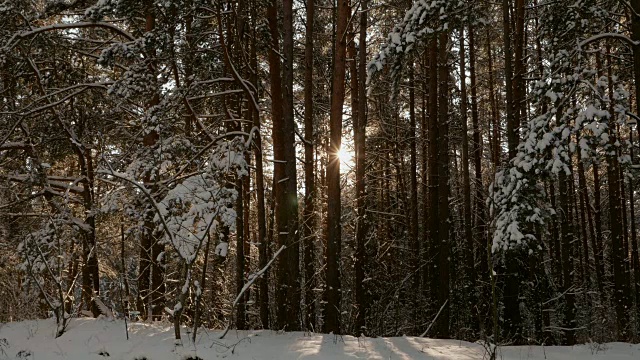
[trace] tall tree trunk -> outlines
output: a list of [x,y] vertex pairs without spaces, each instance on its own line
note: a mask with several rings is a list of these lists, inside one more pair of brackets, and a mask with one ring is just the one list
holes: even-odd
[[517,131],[526,116],[525,89],[525,72],[526,72],[524,59],[525,55],[525,36],[526,36],[524,24],[525,20],[525,0],[515,0],[515,50],[514,55],[515,69],[513,85],[514,115],[514,126],[516,130],[516,145],[517,143]]
[[573,283],[573,267],[572,248],[573,232],[571,220],[569,204],[570,202],[568,194],[569,190],[567,184],[568,178],[564,171],[560,171],[559,178],[559,213],[561,218],[560,223],[562,250],[562,275],[563,292],[565,299],[565,305],[564,332],[566,345],[575,345],[575,326],[575,296],[571,290]]
[[[356,140],[355,138],[358,134],[358,122],[360,118],[360,96],[366,96],[366,94],[360,94],[360,80],[358,56],[355,45],[356,35],[353,22],[349,25],[351,26],[347,54],[350,59],[349,65],[351,98],[352,116],[352,120],[354,131],[354,143]],[[360,307],[355,311],[358,311],[354,325],[354,335],[359,336],[363,330],[364,321],[360,324],[356,323],[363,319],[365,309]],[[356,242],[356,257],[359,255]],[[358,209],[357,200],[356,198],[356,212]],[[356,196],[358,191],[356,187]]]
[[[151,316],[153,320],[159,320],[163,309],[164,289],[164,276],[162,268],[158,263],[158,257],[164,249],[164,245],[160,244],[154,235],[155,224],[153,220],[153,213],[149,211],[144,221],[144,225],[140,240],[141,241],[140,258],[140,270],[138,282],[139,295],[138,304],[138,308],[141,313],[143,318],[146,319]],[[145,32],[152,32],[155,28],[155,15],[152,1],[147,1],[145,4]],[[154,147],[159,138],[157,131],[153,130],[144,136],[143,141],[143,145],[147,147]],[[157,178],[147,171],[143,178],[143,182],[146,187],[151,190],[152,195],[156,192],[156,185],[150,181]],[[156,91],[146,106],[147,110],[151,109],[159,103],[159,96]],[[151,56],[155,56],[155,52]]]
[[[635,204],[634,198],[635,186],[635,178],[631,177],[629,179],[629,191],[631,234],[631,264],[633,268],[633,277],[634,281],[633,286],[635,297],[636,323],[640,318],[640,314],[638,314],[640,307],[640,263],[638,251],[638,241],[636,231]],[[635,164],[635,160],[633,148],[635,146],[633,140],[633,128],[629,129],[630,152],[631,164]],[[635,127],[638,127],[637,122]]]
[[605,282],[605,278],[604,249],[603,237],[602,222],[601,193],[601,187],[599,165],[595,161],[592,167],[594,182],[594,217],[595,221],[596,247],[594,251],[596,258],[596,265],[600,267],[600,272],[603,276],[603,282]]
[[511,38],[511,31],[510,8],[511,0],[502,0],[503,22],[503,37],[505,72],[505,81],[506,111],[507,138],[508,148],[508,154],[509,160],[513,159],[516,154],[516,150],[518,143],[518,131],[514,112],[513,89],[513,76],[512,61]]
[[[120,229],[121,234],[120,253],[121,262],[120,266],[121,268],[121,279],[123,288],[120,290],[124,292],[121,298],[122,302],[123,312],[124,316],[128,318],[130,316],[129,311],[129,301],[130,291],[128,277],[128,273],[126,264],[125,251],[125,240],[124,225],[122,222]],[[70,268],[74,264],[73,260],[70,264]],[[68,313],[71,310],[66,310]],[[73,271],[70,272],[75,275]]]
[[[488,245],[487,242],[485,217],[484,192],[484,187],[482,179],[482,140],[479,123],[478,103],[476,73],[475,32],[474,26],[469,25],[469,55],[472,115],[473,137],[473,151],[475,174],[474,184],[475,192],[475,205],[474,209],[476,234],[477,245],[471,247],[471,257],[473,261],[473,252],[478,253],[480,260],[480,271],[481,275],[480,284],[489,284],[487,254],[486,250]],[[489,313],[489,307],[479,304],[489,304],[489,294],[485,292],[481,292],[483,296],[478,305],[475,305],[476,319]],[[472,267],[471,280],[474,285],[478,276],[476,270]],[[481,298],[478,295],[478,286],[476,286],[475,293],[475,301]],[[475,260],[473,264],[475,267]]]
[[439,242],[438,261],[438,279],[437,304],[443,309],[434,326],[435,336],[442,338],[449,338],[450,305],[448,305],[449,297],[449,261],[450,255],[449,232],[450,223],[449,214],[449,124],[448,112],[449,106],[449,87],[448,46],[449,34],[443,32],[439,35],[438,54],[438,79],[439,83],[438,96],[438,210],[438,220],[439,225],[437,242]]
[[[429,169],[427,165],[429,161],[428,149],[429,145],[428,133],[427,129],[429,125],[428,111],[429,83],[429,46],[427,43],[427,48],[422,57],[422,69],[423,73],[422,90],[422,117],[421,121],[422,153],[422,207],[421,250],[420,254],[421,264],[425,264],[425,257],[428,256],[429,231],[429,212],[430,208],[429,197],[428,174]],[[429,282],[429,267],[422,266],[421,275],[422,298],[426,298],[429,290],[428,286]],[[425,318],[422,315],[421,319]]]
[[[596,278],[596,286],[597,284],[600,299],[604,299],[603,276],[601,272],[601,266],[598,255],[598,248],[595,229],[594,227],[590,201],[587,186],[583,160],[582,160],[580,151],[578,151],[578,176],[580,191],[580,207],[582,212],[586,212],[588,228],[589,240],[593,253],[594,259]],[[588,248],[584,251],[587,252],[585,256],[587,260],[587,267],[588,265]]]
[[[249,167],[246,176],[236,178],[236,187],[238,194],[236,205],[236,295],[239,295],[244,287],[246,275],[249,270],[250,249],[249,246],[249,218],[250,200],[249,196],[250,188],[250,169]],[[242,60],[241,47],[248,48],[248,42],[250,38],[246,36],[247,28],[247,0],[238,0],[236,11],[237,17],[234,35],[236,46],[231,48],[234,63],[241,63],[243,59]],[[245,291],[242,298],[238,301],[236,315],[236,328],[240,330],[246,329],[247,312],[247,301],[250,295],[250,291]],[[253,110],[249,108],[243,109],[244,99],[244,94],[239,94],[236,98],[237,103],[235,104],[236,112],[238,118],[251,119],[251,114]],[[237,120],[233,123],[235,131],[243,131],[250,132],[251,124],[246,122],[243,130],[243,123]],[[251,163],[249,153],[245,153],[245,160],[249,166]],[[246,79],[249,76],[248,67],[244,67],[244,75]]]
[[429,57],[429,96],[428,100],[429,114],[428,134],[429,144],[428,166],[429,206],[429,225],[428,229],[429,237],[429,250],[426,261],[429,261],[429,283],[427,288],[431,307],[437,309],[434,296],[437,292],[438,286],[438,268],[435,260],[438,255],[440,245],[439,238],[439,220],[438,193],[439,189],[438,184],[438,140],[439,142],[438,115],[438,47],[437,38],[432,39],[428,49]]
[[283,2],[284,24],[284,78],[281,74],[278,38],[277,9],[274,3],[269,4],[267,17],[272,38],[272,50],[269,55],[270,69],[271,74],[274,158],[275,219],[278,243],[288,247],[278,260],[276,298],[279,305],[277,313],[277,329],[296,330],[299,326],[298,320],[299,308],[299,245],[296,240],[297,234],[297,193],[295,163],[295,159],[292,86],[293,82],[293,33],[292,0]]
[[[244,286],[244,282],[245,276],[244,272],[245,268],[245,253],[244,238],[246,234],[244,232],[244,188],[243,179],[239,177],[236,181],[236,189],[238,192],[238,196],[236,200],[236,262],[236,295],[240,294]],[[241,300],[237,303],[236,318],[236,328],[239,330],[245,330],[245,302]]]
[[91,153],[91,149],[87,148],[83,151],[78,147],[77,153],[81,174],[83,178],[82,185],[83,189],[82,193],[84,210],[88,214],[85,220],[90,229],[84,232],[83,245],[83,251],[82,288],[86,305],[96,318],[101,313],[94,299],[99,297],[100,291],[99,269],[98,264],[96,236],[96,225],[94,208],[94,178],[93,159]]
[[[266,234],[266,226],[265,193],[263,161],[263,154],[261,129],[260,112],[253,110],[253,126],[259,130],[256,133],[254,141],[255,151],[255,177],[257,216],[258,234],[257,242],[258,244],[258,265],[261,270],[267,265],[268,261],[267,255],[268,241]],[[269,328],[269,317],[268,274],[266,271],[258,281],[259,299],[259,309],[261,324],[263,329]],[[258,63],[257,59],[256,16],[256,10],[257,4],[253,3],[251,9],[252,29],[251,54],[250,65],[252,69],[251,81],[255,88],[258,89]]]
[[575,173],[573,166],[573,155],[570,155],[570,160],[569,167],[571,174],[569,178],[569,185],[570,197],[572,201],[574,238],[577,244],[573,246],[575,257],[579,260],[580,276],[580,280],[574,275],[574,282],[579,282],[584,280],[589,269],[585,269],[586,258],[583,258],[584,251],[581,247],[583,243],[586,244],[586,235],[585,231],[586,227],[586,221],[580,217],[580,209],[578,205],[579,194],[576,188]]
[[327,258],[327,299],[325,321],[325,332],[341,333],[340,314],[341,291],[340,280],[341,228],[340,160],[338,155],[341,147],[342,121],[342,110],[345,94],[346,44],[346,34],[350,9],[349,0],[337,0],[337,12],[334,61],[333,68],[333,79],[330,114],[330,138],[329,161],[327,169],[328,195],[328,223]]
[[[510,8],[512,4],[512,0],[502,0],[503,26],[504,63],[505,75],[506,123],[508,154],[508,162],[516,157],[519,134],[518,136],[518,126],[514,106],[513,65],[511,41],[512,21],[510,14]],[[519,251],[511,251],[505,255],[506,274],[504,282],[504,309],[505,336],[516,343],[520,343],[522,338],[521,329],[521,316],[519,306],[519,296],[521,276],[521,257]]]
[[[632,26],[631,27],[631,38],[637,43],[633,47],[634,86],[635,94],[636,115],[640,115],[640,0],[629,0],[633,10],[631,13]],[[631,242],[632,254],[632,262],[634,273],[634,288],[636,296],[635,308],[636,312],[636,324],[640,319],[640,258],[638,252],[638,244],[637,235],[635,231],[636,226],[635,221],[635,206],[633,196],[635,189],[635,182],[630,179],[630,192],[632,237]],[[636,127],[640,138],[640,128],[636,121]],[[634,163],[633,154],[633,150],[631,151],[632,163]],[[633,141],[631,141],[632,147],[633,148]]]
[[[271,113],[273,125],[273,134],[272,134],[274,158],[274,170],[273,189],[274,197],[273,201],[274,213],[282,212],[281,208],[282,196],[283,192],[282,187],[279,181],[286,178],[284,164],[284,144],[283,135],[281,130],[283,123],[283,105],[282,82],[279,37],[278,10],[276,1],[271,1],[267,8],[267,14],[268,22],[271,38],[271,50],[268,54],[270,78],[270,87],[272,108]],[[284,269],[284,265],[279,265],[285,260],[279,260],[278,265],[276,300],[284,310],[278,310],[276,317],[275,329],[281,329],[285,326],[283,317],[286,316],[285,301],[286,294],[281,289],[285,289],[286,284],[281,283],[280,269]],[[279,232],[280,226],[276,229],[276,223],[279,219],[277,214],[271,224],[274,230]],[[282,259],[286,259],[286,254],[282,254]],[[279,235],[277,244],[281,243]],[[285,314],[281,313],[285,310]]]
[[[626,193],[624,177],[624,171],[621,166],[618,166],[619,170],[620,188],[621,205],[623,237],[622,250],[622,259],[624,267],[624,276],[625,288],[629,290],[630,288],[630,262],[628,257],[629,253],[629,241],[628,226]],[[619,140],[621,137],[618,128],[617,134]],[[631,300],[631,295],[629,292],[627,301]],[[618,156],[622,155],[619,148],[618,150]]]
[[[584,176],[584,166],[581,157],[580,151],[577,151],[578,165],[578,190],[577,194],[579,199],[579,209],[581,226],[580,226],[582,238],[582,248],[584,261],[583,266],[583,286],[588,287],[591,277],[589,265],[588,244],[588,240],[591,239],[593,244],[593,233],[589,231],[585,201],[589,197],[585,196],[586,190],[586,179]],[[579,144],[579,136],[576,134],[576,140]]]
[[501,140],[500,134],[499,117],[497,103],[495,93],[495,88],[493,64],[493,51],[491,45],[491,37],[487,28],[486,45],[488,68],[487,70],[489,78],[489,100],[491,108],[491,120],[493,136],[493,142],[490,142],[491,152],[491,157],[494,168],[495,171],[500,164],[501,155],[500,144]]
[[314,51],[314,32],[315,0],[307,0],[306,13],[305,67],[304,88],[304,120],[305,152],[305,194],[304,217],[304,258],[305,280],[305,328],[311,331],[315,329],[315,296],[314,289],[316,285],[315,276],[315,246],[316,242],[315,233],[316,229],[315,200],[316,193],[315,184],[314,135],[314,122],[313,75],[314,63],[313,59]]
[[[409,72],[409,103],[410,125],[409,143],[410,149],[410,202],[409,206],[410,214],[410,225],[409,229],[410,241],[410,246],[412,254],[411,262],[411,269],[414,279],[414,289],[417,289],[413,293],[414,311],[418,311],[419,290],[421,280],[419,275],[420,253],[420,244],[418,238],[418,193],[417,170],[417,151],[416,138],[418,134],[416,124],[415,93],[415,85],[414,68],[413,63]],[[417,313],[413,318],[415,323],[418,321]]]
[[465,273],[466,281],[470,289],[467,301],[469,309],[473,310],[475,303],[476,303],[473,288],[475,283],[474,262],[474,252],[472,228],[471,183],[470,179],[469,148],[468,123],[467,108],[468,110],[466,78],[466,69],[464,27],[461,27],[459,32],[460,42],[459,46],[460,52],[460,81],[461,99],[460,103],[462,134],[462,164],[463,186],[464,222],[464,251]]
[[354,135],[356,162],[356,205],[357,209],[356,238],[355,275],[356,279],[355,290],[356,302],[358,309],[355,327],[357,333],[354,335],[359,335],[367,332],[366,322],[366,318],[369,302],[364,288],[366,256],[366,250],[365,246],[367,231],[365,174],[366,166],[365,161],[366,141],[367,106],[366,83],[366,68],[367,64],[366,53],[367,20],[368,12],[368,0],[362,0],[361,5],[362,9],[360,17],[359,55],[358,68],[359,106],[358,117],[354,127]]
[[[616,155],[608,153],[607,157],[607,171],[609,202],[609,214],[610,234],[612,246],[611,253],[614,278],[614,303],[617,321],[617,336],[619,341],[626,341],[628,338],[628,317],[627,313],[628,305],[628,288],[626,287],[624,261],[626,254],[624,250],[623,219],[621,187],[620,170],[618,159]],[[617,140],[615,117],[609,117],[609,143],[612,148]],[[609,85],[608,91],[610,99],[613,99],[613,89],[611,81],[612,76],[611,61],[611,57],[608,51],[607,56],[607,74]],[[614,114],[613,105],[611,102],[609,109],[610,114]]]

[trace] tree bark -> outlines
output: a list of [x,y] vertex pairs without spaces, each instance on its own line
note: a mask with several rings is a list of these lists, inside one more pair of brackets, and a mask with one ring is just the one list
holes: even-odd
[[516,146],[517,144],[517,132],[526,115],[525,76],[526,70],[524,61],[525,51],[525,37],[526,35],[524,26],[525,18],[525,0],[515,0],[515,38],[514,44],[515,50],[514,55],[515,69],[513,85],[514,111],[514,125],[516,133]]
[[[473,137],[473,151],[475,174],[474,184],[475,192],[475,221],[474,221],[477,246],[471,246],[472,256],[473,260],[473,252],[477,253],[480,259],[480,271],[481,275],[480,284],[489,284],[487,254],[486,250],[488,246],[486,233],[485,206],[484,200],[486,197],[484,194],[484,187],[482,179],[482,136],[480,131],[478,105],[476,67],[475,38],[475,29],[471,24],[469,27],[469,56],[471,95],[472,115]],[[476,320],[480,321],[479,317],[485,314],[489,314],[489,307],[481,304],[489,304],[490,299],[488,292],[482,291],[482,286],[476,286],[476,295],[475,300],[480,299],[479,304],[474,306],[476,310]],[[478,275],[475,268],[471,268],[472,284],[476,284]],[[478,295],[483,293],[482,297]]]
[[341,200],[340,177],[340,160],[338,156],[341,146],[343,104],[345,95],[346,43],[346,34],[350,9],[349,0],[337,0],[337,13],[334,62],[333,67],[333,80],[330,113],[330,137],[329,160],[327,168],[328,200],[327,277],[327,299],[325,321],[325,332],[341,333],[340,309],[341,295],[340,276],[341,232]]
[[448,46],[449,34],[443,33],[439,35],[438,54],[438,178],[438,238],[435,240],[439,242],[438,261],[438,280],[437,302],[439,307],[444,307],[434,326],[435,336],[439,338],[450,338],[449,329],[450,307],[446,305],[449,300],[449,259],[450,255],[449,232],[449,148],[449,120],[448,116],[449,86]]
[[438,142],[439,138],[438,119],[438,47],[437,38],[434,38],[429,45],[429,95],[428,102],[429,112],[428,137],[429,141],[428,150],[428,164],[429,210],[428,232],[429,234],[429,252],[426,260],[429,264],[429,280],[428,289],[431,302],[430,306],[432,310],[438,308],[433,297],[437,292],[438,286],[438,269],[435,263],[440,246],[439,237],[439,217],[438,194],[439,190],[438,157]]
[[[238,195],[236,202],[236,265],[236,295],[239,295],[244,286],[245,275],[244,273],[245,267],[244,236],[245,238],[244,227],[244,186],[242,178],[238,177],[235,182]],[[241,300],[237,303],[236,318],[236,328],[239,330],[244,330],[246,326],[245,317],[245,302]]]
[[316,286],[315,275],[315,249],[316,239],[315,235],[316,229],[315,203],[316,191],[315,187],[314,130],[314,101],[313,96],[314,42],[315,0],[307,0],[306,7],[305,62],[304,91],[304,105],[305,159],[305,199],[303,220],[304,224],[304,257],[305,279],[305,328],[310,331],[315,330],[315,295],[314,290]]
[[568,178],[564,171],[560,171],[559,178],[559,213],[561,218],[560,223],[562,251],[562,277],[563,291],[565,299],[564,327],[567,329],[564,332],[565,338],[564,345],[575,345],[575,312],[575,296],[571,289],[573,285],[573,267],[572,248],[573,232],[571,222],[569,203],[570,203],[568,194],[569,190],[567,184]]
[[[628,316],[627,312],[628,306],[628,290],[625,279],[624,259],[626,255],[624,250],[623,217],[620,188],[620,169],[618,160],[616,154],[607,154],[607,174],[609,194],[609,215],[610,233],[612,247],[611,252],[614,280],[614,294],[613,298],[617,321],[617,336],[619,341],[626,341],[628,338]],[[609,143],[612,148],[617,140],[615,118],[610,116],[608,129],[609,137]],[[609,82],[609,98],[613,100],[613,88],[611,82],[611,57],[607,53],[607,75]],[[609,109],[610,114],[614,114],[613,107],[611,103]]]
[[[459,31],[460,42],[459,46],[460,64],[460,87],[461,95],[460,105],[462,132],[462,164],[463,186],[464,222],[464,249],[465,275],[469,288],[473,289],[473,284],[475,284],[474,263],[474,252],[472,228],[472,212],[469,149],[468,122],[467,112],[468,108],[466,77],[466,69],[464,27],[461,27]],[[468,307],[473,310],[475,303],[474,291],[471,290],[467,299]]]
[[508,154],[509,160],[513,159],[516,154],[518,142],[518,131],[514,112],[513,89],[513,76],[512,61],[511,38],[511,30],[510,9],[511,0],[502,0],[503,22],[503,37],[505,72],[505,76],[506,118],[507,132]]
[[[634,288],[636,296],[635,307],[636,305],[636,322],[640,321],[640,259],[638,251],[638,243],[636,231],[634,201],[633,194],[635,190],[635,181],[630,180],[630,196],[632,236],[631,240],[632,258],[632,264],[634,272]],[[632,47],[633,51],[634,85],[635,95],[636,115],[640,115],[640,45],[635,45]],[[640,0],[630,0],[630,4],[633,10],[631,13],[632,26],[631,24],[631,39],[640,44]],[[636,127],[640,138],[640,128],[636,120]],[[635,163],[633,157],[633,150],[631,150],[632,164]],[[632,145],[631,149],[633,149],[633,141],[631,141]],[[633,131],[630,128],[630,133]]]
[[[254,140],[255,172],[256,199],[257,213],[258,236],[257,240],[258,246],[258,265],[260,269],[264,268],[267,264],[269,260],[267,256],[268,241],[266,231],[265,187],[264,182],[263,154],[260,113],[257,111],[253,111],[253,126],[258,129]],[[269,328],[269,306],[268,285],[269,273],[268,271],[258,280],[259,302],[259,309],[261,324],[263,329]],[[251,46],[251,54],[250,65],[253,71],[250,79],[255,88],[258,89],[258,62],[257,57],[256,16],[256,10],[257,4],[252,3],[251,12],[252,23]]]
[[487,58],[489,83],[489,100],[491,108],[491,120],[493,136],[493,141],[490,145],[491,149],[491,157],[494,168],[495,171],[500,164],[501,155],[500,142],[501,137],[500,134],[499,117],[495,93],[495,88],[493,64],[493,51],[491,45],[489,30],[487,30],[486,43]]
[[359,55],[358,68],[359,106],[358,117],[354,127],[356,166],[356,204],[357,210],[355,272],[356,279],[355,290],[356,302],[358,309],[355,327],[357,334],[367,333],[366,318],[369,303],[364,284],[365,277],[366,251],[365,245],[367,232],[366,199],[365,175],[366,165],[366,134],[367,112],[366,77],[366,68],[367,64],[366,53],[367,20],[368,12],[368,0],[362,0],[361,5],[362,9],[360,17]]
[[[417,151],[416,138],[418,134],[416,124],[415,93],[414,64],[412,63],[409,72],[409,103],[410,125],[409,141],[410,151],[410,205],[409,203],[410,217],[409,238],[412,256],[411,261],[411,269],[414,273],[413,277],[414,289],[413,295],[414,311],[418,311],[419,290],[421,280],[419,275],[420,259],[420,244],[418,238],[418,194],[417,171]],[[418,322],[417,313],[413,321]]]
[[[139,293],[138,308],[143,318],[146,319],[150,316],[154,320],[160,320],[164,305],[164,276],[162,267],[158,263],[158,257],[164,249],[164,245],[160,244],[154,234],[155,224],[153,220],[154,213],[149,209],[145,211],[144,227],[141,235],[140,264],[140,269],[138,284]],[[148,1],[145,4],[145,32],[152,32],[155,28],[155,17],[154,8],[152,2]],[[144,136],[143,141],[143,145],[147,147],[154,147],[159,138],[159,134],[154,129]],[[155,183],[151,183],[151,179],[157,178],[147,171],[143,178],[143,183],[153,194],[157,191]],[[155,92],[146,107],[147,111],[155,106],[159,104],[159,94]],[[155,56],[154,52],[151,56]]]

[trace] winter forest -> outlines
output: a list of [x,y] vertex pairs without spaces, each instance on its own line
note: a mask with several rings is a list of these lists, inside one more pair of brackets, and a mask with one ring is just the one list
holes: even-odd
[[49,318],[55,330],[50,338],[64,337],[78,319],[107,318],[127,326],[165,324],[177,346],[204,336],[259,330],[368,338],[408,336],[481,342],[494,359],[497,345],[561,345],[640,341],[640,264],[638,252],[640,145],[640,0],[0,0],[0,359],[9,345],[2,335],[10,324]]

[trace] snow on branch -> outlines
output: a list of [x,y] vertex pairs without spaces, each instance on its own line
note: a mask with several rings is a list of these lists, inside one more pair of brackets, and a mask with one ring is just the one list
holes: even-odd
[[627,43],[632,46],[640,45],[640,41],[635,41],[625,35],[618,33],[602,33],[583,40],[578,43],[578,49],[582,49],[585,46],[591,43],[604,39],[617,39]]
[[407,12],[402,22],[396,25],[379,51],[367,67],[367,84],[369,84],[374,76],[383,69],[384,65],[390,60],[392,60],[391,74],[396,88],[398,74],[400,73],[404,57],[412,52],[415,45],[439,33],[447,31],[458,24],[467,21],[467,15],[469,11],[469,6],[474,6],[475,2],[468,2],[460,0],[439,0],[429,1],[421,0],[415,2]]
[[25,38],[33,36],[37,34],[45,32],[70,29],[89,28],[102,28],[110,30],[132,42],[136,38],[124,30],[110,23],[104,22],[78,22],[76,23],[58,23],[33,29],[32,30],[15,33],[5,45],[7,51],[14,47],[19,41]]
[[191,264],[195,261],[208,233],[222,224],[226,227],[235,228],[236,214],[234,207],[239,192],[233,187],[227,186],[229,177],[242,177],[248,175],[245,153],[248,147],[248,143],[243,136],[237,136],[230,140],[220,140],[211,150],[206,162],[206,166],[202,170],[184,178],[181,182],[169,189],[162,199],[156,200],[157,194],[152,194],[147,187],[126,173],[120,173],[112,169],[104,170],[97,170],[99,174],[111,176],[127,182],[135,186],[142,192],[154,209],[155,215],[153,219],[159,226],[165,237],[165,241],[169,243],[180,257],[187,264]]

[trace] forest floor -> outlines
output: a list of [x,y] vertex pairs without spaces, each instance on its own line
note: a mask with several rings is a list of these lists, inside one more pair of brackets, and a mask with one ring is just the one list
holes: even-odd
[[[0,360],[9,359],[47,360],[51,359],[92,360],[120,359],[125,360],[185,360],[189,359],[270,360],[309,359],[323,360],[334,359],[436,359],[440,360],[467,359],[486,359],[487,355],[483,345],[453,340],[441,340],[412,337],[378,338],[361,338],[297,332],[283,333],[272,331],[230,331],[223,340],[218,339],[220,331],[200,330],[196,346],[189,340],[184,340],[183,346],[175,346],[173,329],[170,324],[129,323],[129,340],[126,339],[125,324],[119,320],[79,318],[71,321],[64,335],[54,339],[55,322],[51,319],[0,324]],[[568,347],[515,346],[498,348],[498,359],[512,360],[521,359],[579,360],[597,359],[620,360],[640,359],[640,344],[610,343],[606,344],[590,344]],[[189,338],[189,330],[183,327],[183,339]]]

